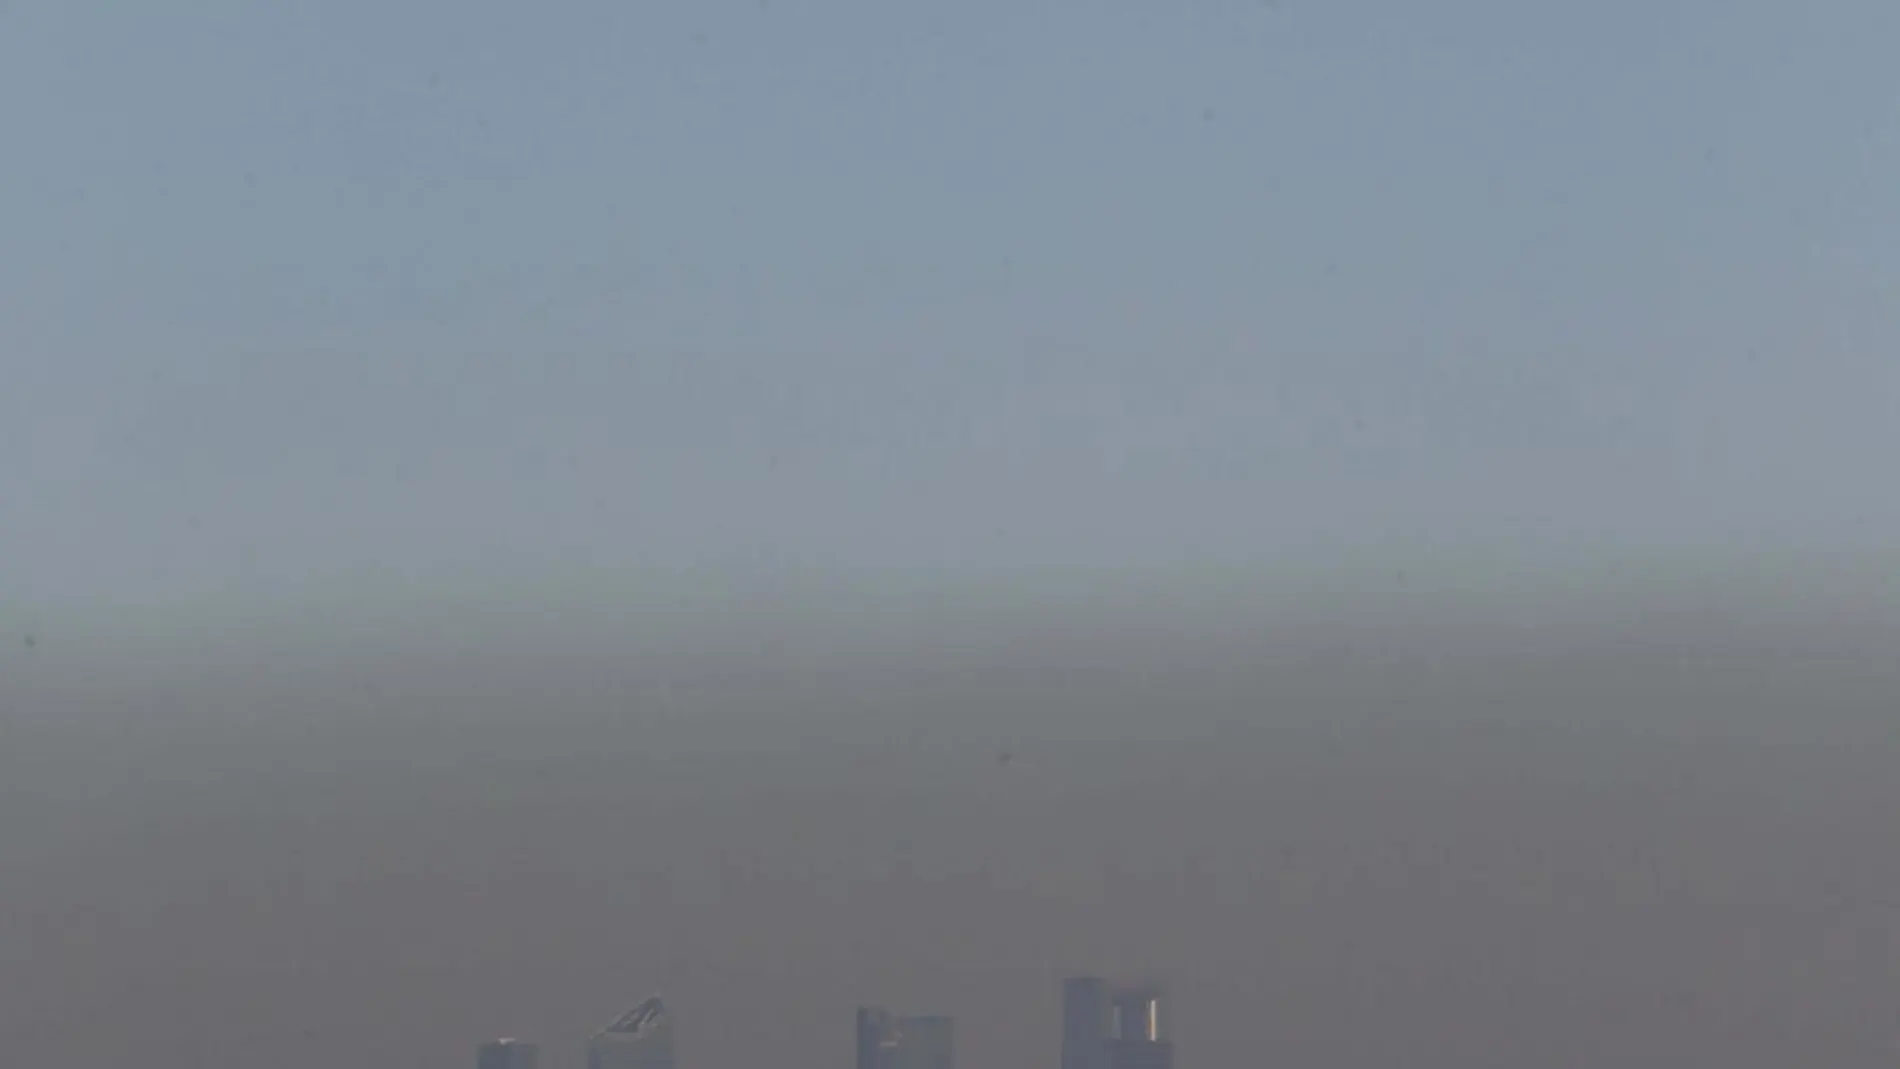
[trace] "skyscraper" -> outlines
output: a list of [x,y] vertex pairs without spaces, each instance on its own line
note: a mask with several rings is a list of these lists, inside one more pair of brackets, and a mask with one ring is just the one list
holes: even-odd
[[1061,1052],[1061,1069],[1108,1069],[1107,1043],[1112,1033],[1112,990],[1106,981],[1094,978],[1072,978],[1063,983],[1063,1034]]
[[952,1018],[944,1016],[894,1016],[882,1008],[863,1007],[857,1011],[857,1069],[954,1069],[954,1024]]
[[856,1017],[855,1069],[894,1069],[900,1044],[895,1035],[895,1026],[889,1013],[881,1008],[859,1007]]
[[591,1038],[588,1045],[588,1069],[674,1069],[673,1019],[658,996],[654,996],[629,1010]]
[[536,1069],[538,1058],[538,1046],[507,1037],[485,1042],[478,1047],[477,1058],[477,1069]]
[[1099,978],[1076,978],[1064,981],[1062,1069],[1172,1069],[1173,1051],[1165,993],[1157,986],[1119,987]]

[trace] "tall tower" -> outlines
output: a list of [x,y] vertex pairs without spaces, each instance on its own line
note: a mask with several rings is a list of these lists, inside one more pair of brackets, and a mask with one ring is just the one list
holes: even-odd
[[674,1069],[673,1019],[660,999],[656,996],[629,1010],[591,1038],[588,1045],[588,1069]]
[[538,1049],[536,1045],[509,1038],[503,1038],[482,1043],[477,1050],[477,1069],[536,1069],[538,1058]]
[[885,1060],[882,1049],[891,1028],[888,1013],[880,1008],[860,1007],[856,1014],[855,1045],[855,1069],[882,1069]]
[[1069,979],[1063,984],[1063,1031],[1061,1069],[1109,1069],[1107,1044],[1113,1033],[1112,989],[1106,980],[1086,977]]
[[1064,1007],[1062,1069],[1173,1069],[1173,1050],[1166,994],[1157,986],[1118,986],[1097,978],[1074,978],[1064,983],[1063,1002]]
[[954,1023],[952,1017],[932,1015],[928,1016],[901,1016],[896,1021],[905,1055],[903,1069],[954,1069]]
[[857,1012],[856,1043],[856,1069],[954,1069],[954,1020],[946,1016],[894,1016],[882,1008],[862,1006]]

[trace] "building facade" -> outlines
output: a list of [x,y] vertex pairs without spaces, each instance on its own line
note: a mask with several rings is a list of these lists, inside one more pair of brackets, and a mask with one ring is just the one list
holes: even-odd
[[537,1045],[513,1039],[505,1038],[484,1042],[477,1049],[477,1069],[536,1069],[539,1051]]
[[1064,981],[1063,995],[1062,1069],[1173,1069],[1173,1047],[1166,993],[1157,985],[1123,986],[1099,978],[1084,977]]
[[861,1007],[857,1013],[856,1069],[954,1069],[954,1021],[948,1016],[899,1016],[877,1007]]

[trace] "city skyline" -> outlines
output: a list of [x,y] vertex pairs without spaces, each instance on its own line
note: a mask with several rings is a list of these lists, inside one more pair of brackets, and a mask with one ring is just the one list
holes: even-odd
[[[1159,983],[1116,984],[1094,977],[1072,977],[1062,982],[1063,1010],[1057,1025],[1063,1037],[1061,1069],[1173,1069],[1167,994]],[[854,1009],[854,1069],[956,1069],[954,1017],[931,1013],[895,1013],[880,1005],[859,1005]],[[587,1040],[586,1061],[589,1069],[675,1069],[673,1043],[675,1018],[657,994],[634,1006]],[[514,1038],[485,1041],[478,1046],[476,1069],[537,1069],[540,1043]]]

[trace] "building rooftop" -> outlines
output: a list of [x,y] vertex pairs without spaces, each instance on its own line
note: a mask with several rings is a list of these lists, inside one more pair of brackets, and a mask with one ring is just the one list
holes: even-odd
[[603,1030],[603,1034],[638,1035],[649,1030],[666,1019],[667,1011],[660,997],[656,994],[622,1014]]

